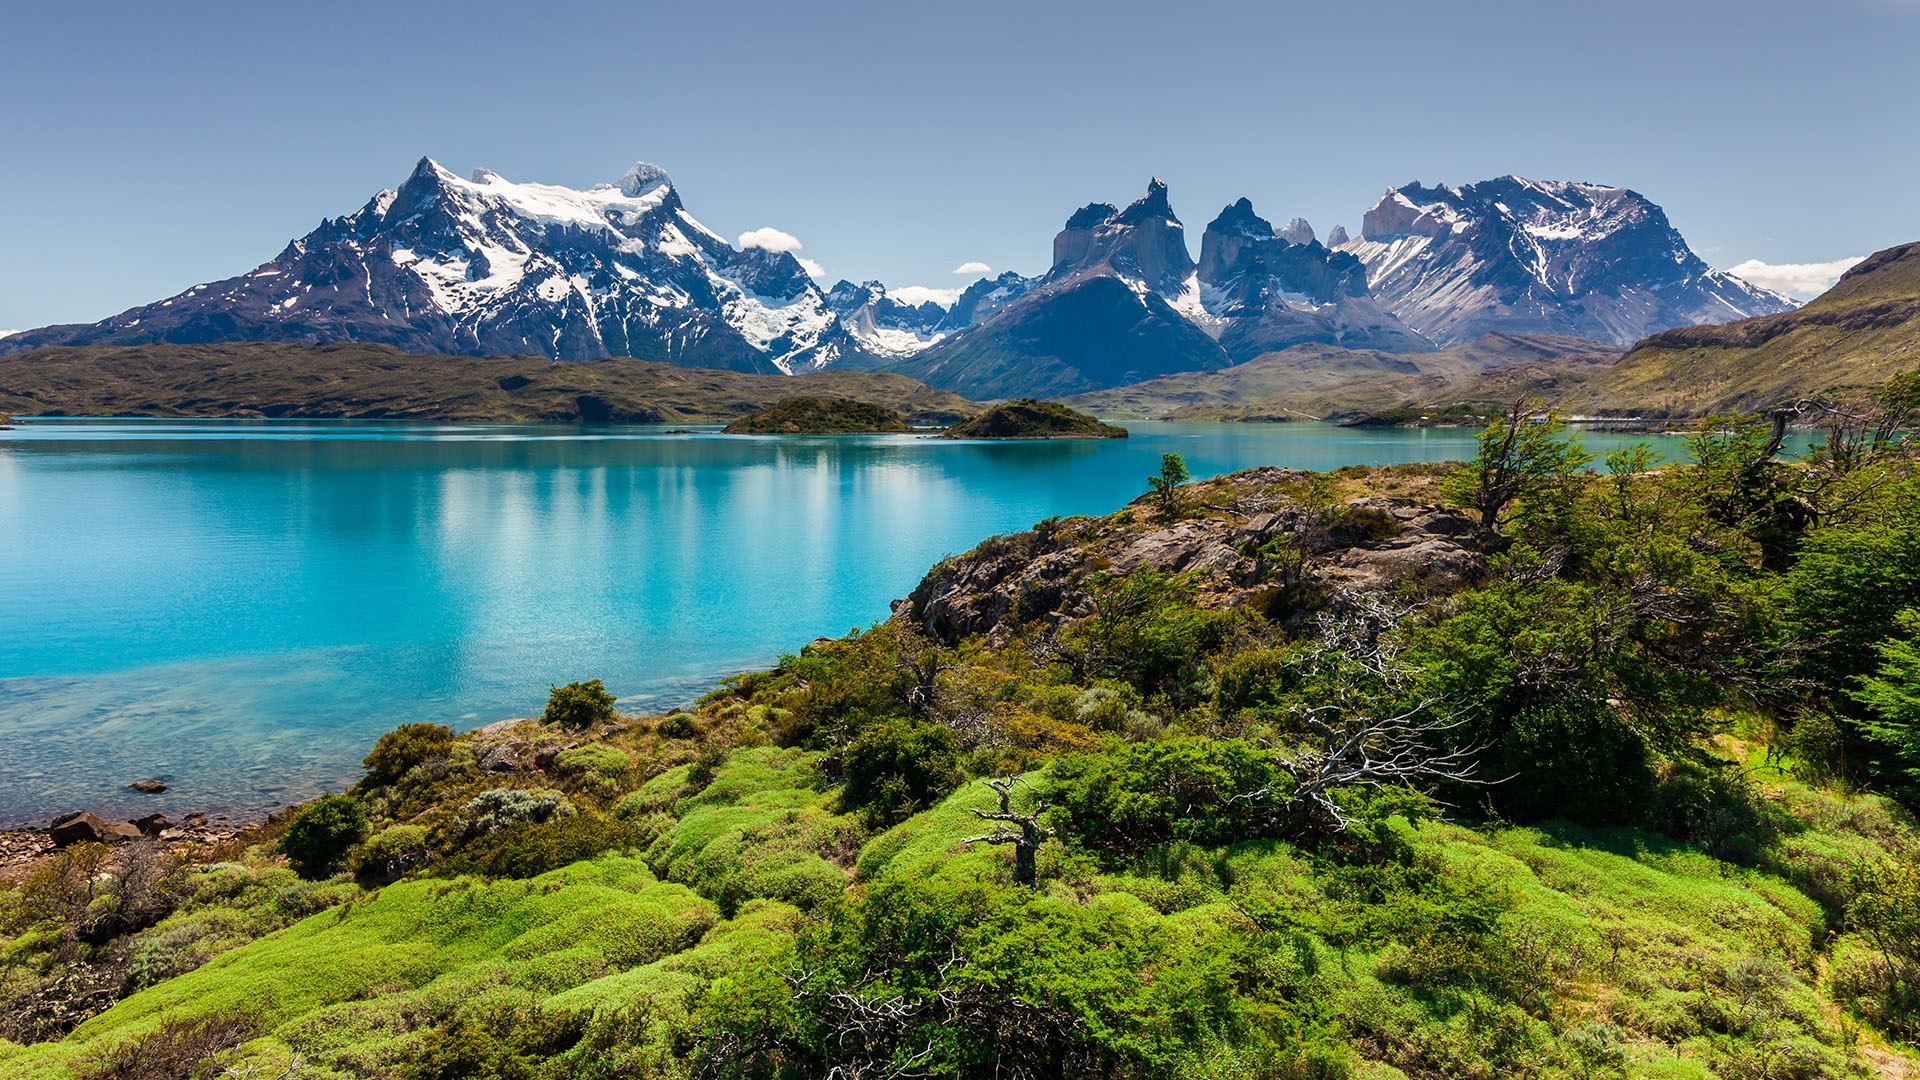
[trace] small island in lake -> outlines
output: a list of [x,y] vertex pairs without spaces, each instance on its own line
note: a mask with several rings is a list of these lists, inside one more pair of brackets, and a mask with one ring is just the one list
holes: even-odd
[[727,434],[877,434],[910,432],[912,428],[897,410],[881,405],[842,397],[799,396],[785,399],[732,421],[722,431]]
[[1092,416],[1057,403],[1030,399],[1014,399],[993,406],[984,412],[949,428],[943,436],[956,439],[1057,439],[1080,438],[1126,438],[1129,432],[1124,428],[1104,423]]

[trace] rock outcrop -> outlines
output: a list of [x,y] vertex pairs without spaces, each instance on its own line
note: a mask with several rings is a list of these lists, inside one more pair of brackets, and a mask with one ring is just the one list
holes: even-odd
[[1487,557],[1502,548],[1502,540],[1458,511],[1398,498],[1367,497],[1326,509],[1309,507],[1286,493],[1300,489],[1311,473],[1266,467],[1180,489],[1186,505],[1203,508],[1199,516],[1165,522],[1145,500],[1114,516],[1049,523],[1040,529],[996,538],[934,567],[910,595],[894,604],[895,617],[909,620],[946,645],[977,634],[1001,642],[1032,622],[1056,626],[1094,614],[1096,578],[1143,568],[1192,576],[1199,603],[1216,609],[1255,603],[1282,622],[1364,595],[1445,595],[1477,583],[1487,574]]

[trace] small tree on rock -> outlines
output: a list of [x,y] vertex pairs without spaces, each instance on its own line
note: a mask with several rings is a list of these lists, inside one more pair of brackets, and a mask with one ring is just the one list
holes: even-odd
[[1181,454],[1175,453],[1163,453],[1159,474],[1148,477],[1147,481],[1151,491],[1158,496],[1163,514],[1170,516],[1175,512],[1178,487],[1190,479],[1188,468]]
[[1535,420],[1533,403],[1516,400],[1504,415],[1494,418],[1478,437],[1478,452],[1467,468],[1450,480],[1443,491],[1453,502],[1474,509],[1484,527],[1498,532],[1516,506],[1567,491],[1574,476],[1591,460],[1565,432],[1565,425],[1557,410]]

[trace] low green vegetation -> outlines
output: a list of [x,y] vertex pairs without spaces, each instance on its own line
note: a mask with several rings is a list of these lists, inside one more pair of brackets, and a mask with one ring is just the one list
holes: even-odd
[[1000,403],[947,429],[944,436],[957,439],[1004,439],[1125,438],[1128,432],[1124,428],[1104,423],[1091,416],[1058,403],[1026,399],[1016,399]]
[[596,682],[554,687],[547,718],[459,736],[408,724],[375,745],[362,784],[188,859],[140,845],[70,847],[0,896],[0,1077],[575,1077],[1056,1076],[1212,1078],[1785,1078],[1903,1076],[1920,1067],[1920,715],[1920,489],[1911,442],[1882,413],[1836,429],[1804,461],[1778,461],[1768,425],[1735,418],[1702,425],[1683,464],[1618,452],[1594,468],[1558,425],[1516,411],[1487,428],[1474,462],[1315,474],[1272,469],[1177,486],[1179,514],[1145,501],[1108,517],[1053,520],[942,563],[893,619],[729,680],[683,712],[624,717]]
[[846,398],[801,396],[788,398],[729,423],[723,430],[729,434],[864,434],[908,432],[912,430],[898,412],[885,406]]
[[551,688],[549,699],[542,716],[543,722],[569,730],[579,730],[611,720],[615,715],[616,697],[607,691],[599,678]]

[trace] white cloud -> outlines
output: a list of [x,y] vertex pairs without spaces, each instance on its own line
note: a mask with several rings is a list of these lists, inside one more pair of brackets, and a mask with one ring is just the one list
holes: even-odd
[[798,262],[810,277],[819,280],[824,280],[826,273],[823,266],[817,261],[807,257],[795,256]]
[[952,273],[958,275],[985,275],[991,273],[991,267],[986,263],[974,260],[964,262],[955,268]]
[[4,338],[15,335],[22,332],[22,331],[14,329],[0,329],[0,338]]
[[1728,272],[1758,286],[1787,294],[1799,299],[1810,299],[1829,289],[1845,271],[1861,261],[1863,257],[1849,257],[1827,262],[1798,264],[1771,264],[1758,260],[1749,260],[1729,268]]
[[903,303],[916,306],[930,301],[943,308],[950,308],[958,298],[962,290],[958,289],[939,289],[916,285],[891,288],[887,289],[887,295],[894,299]]
[[738,245],[742,248],[757,248],[774,252],[794,252],[802,249],[802,242],[793,235],[771,227],[763,227],[743,232],[738,238]]

